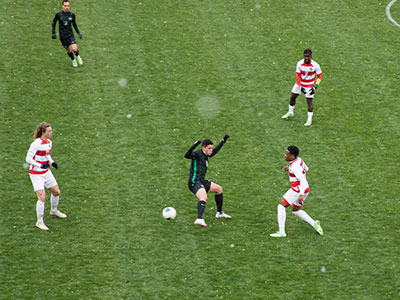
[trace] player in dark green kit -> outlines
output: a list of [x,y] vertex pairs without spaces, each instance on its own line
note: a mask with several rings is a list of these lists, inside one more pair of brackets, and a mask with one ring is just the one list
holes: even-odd
[[[191,191],[199,200],[197,208],[198,212],[198,216],[194,223],[196,225],[207,227],[203,217],[208,192],[214,192],[217,209],[216,218],[232,218],[222,211],[223,201],[223,192],[222,187],[211,181],[205,179],[205,175],[208,167],[208,159],[218,153],[218,152],[230,136],[225,135],[221,142],[214,148],[212,140],[206,139],[202,142],[200,140],[196,141],[185,154],[185,158],[192,160],[191,165],[188,184]],[[198,150],[193,151],[201,142],[202,144],[202,148]]]
[[[77,27],[75,15],[69,9],[70,5],[68,0],[63,0],[62,5],[62,11],[58,12],[55,16],[52,23],[52,38],[56,39],[55,29],[57,21],[59,22],[59,34],[60,40],[63,46],[66,50],[68,55],[72,61],[73,67],[78,67],[78,62],[81,66],[83,64],[83,60],[79,55],[78,47],[73,33],[72,26],[78,34],[79,38],[82,39],[82,35]],[[73,52],[75,53],[75,59]]]

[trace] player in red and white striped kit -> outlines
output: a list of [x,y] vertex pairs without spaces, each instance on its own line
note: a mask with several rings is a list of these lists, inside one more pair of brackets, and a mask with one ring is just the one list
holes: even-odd
[[289,162],[289,166],[285,166],[281,171],[288,171],[290,182],[292,186],[284,195],[277,208],[278,217],[279,231],[269,235],[273,237],[286,237],[285,227],[286,215],[286,208],[291,205],[293,214],[310,224],[320,235],[323,235],[323,230],[318,220],[313,220],[305,211],[301,209],[310,190],[306,177],[306,173],[308,168],[304,161],[299,156],[298,158],[299,150],[297,146],[289,146],[285,152],[285,160]]
[[59,217],[60,218],[66,218],[67,215],[59,211],[58,208],[60,190],[54,176],[49,168],[50,164],[56,169],[58,169],[58,165],[52,159],[50,154],[52,149],[52,143],[50,139],[52,136],[52,130],[51,125],[45,122],[41,122],[35,130],[34,138],[35,138],[28,151],[26,158],[26,162],[30,164],[29,173],[33,186],[38,198],[36,206],[37,218],[36,226],[41,229],[48,230],[48,229],[43,220],[46,195],[45,188],[48,188],[51,192],[51,206],[50,215]]
[[312,124],[313,108],[313,104],[312,102],[315,92],[319,85],[322,79],[322,72],[319,64],[312,60],[312,50],[308,48],[304,50],[304,59],[300,60],[297,64],[296,69],[296,76],[297,80],[292,89],[288,113],[282,116],[283,119],[288,119],[294,116],[294,110],[296,99],[301,92],[305,94],[308,106],[308,117],[305,126],[309,126]]

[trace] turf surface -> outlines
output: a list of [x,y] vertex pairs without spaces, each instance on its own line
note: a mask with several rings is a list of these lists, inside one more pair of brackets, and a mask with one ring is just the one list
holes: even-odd
[[[51,39],[51,20],[61,8],[60,1],[40,1],[3,0],[6,10],[0,13],[0,105],[0,299],[397,299],[400,293],[399,190],[398,172],[399,120],[398,88],[399,72],[398,51],[400,31],[385,16],[386,3],[369,0],[293,1],[73,1],[71,7],[84,38],[77,41],[85,65],[74,70],[59,41]],[[61,189],[60,210],[69,215],[65,220],[49,218],[47,200],[45,221],[51,231],[43,232],[34,227],[36,199],[24,162],[36,125],[42,121],[51,122],[54,131],[52,156],[60,166],[54,173]],[[183,158],[185,152],[196,139],[210,138],[217,143],[227,132],[231,137],[219,154],[211,159],[207,177],[224,187],[224,210],[234,217],[230,220],[214,219],[215,205],[211,194],[204,214],[209,228],[198,228],[192,224],[196,216],[196,200],[186,187],[190,161]],[[311,168],[307,176],[312,190],[304,209],[314,218],[320,220],[326,234],[319,237],[311,227],[287,211],[287,238],[276,240],[268,235],[277,230],[276,206],[289,185],[287,175],[279,170],[285,165],[284,150],[290,143],[299,146],[302,157]],[[304,128],[307,107],[304,98],[299,98],[292,121],[283,121],[295,77],[295,65],[307,47],[313,48],[313,58],[320,63],[324,77],[315,97],[313,126]],[[179,214],[174,221],[162,220],[161,211],[166,206],[174,206]],[[391,8],[392,18],[400,21],[400,3]]]

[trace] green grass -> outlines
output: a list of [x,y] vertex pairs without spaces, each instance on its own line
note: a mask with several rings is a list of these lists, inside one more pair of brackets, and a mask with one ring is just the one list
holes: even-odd
[[[368,0],[338,1],[79,1],[70,3],[84,38],[77,42],[86,65],[74,70],[59,41],[51,39],[50,25],[55,13],[60,10],[60,2],[7,1],[0,17],[0,162],[0,299],[389,299],[398,299],[400,289],[399,194],[398,168],[399,126],[398,82],[400,78],[398,57],[399,31],[385,16],[386,4]],[[45,221],[51,231],[43,233],[34,227],[36,197],[23,163],[37,124],[44,120],[51,123],[54,131],[52,156],[61,167],[54,172],[61,190],[60,209],[69,215],[65,220],[49,218],[47,200]],[[192,224],[196,216],[196,200],[186,187],[190,161],[183,159],[184,153],[196,139],[210,138],[218,142],[226,132],[232,136],[219,154],[211,159],[207,177],[224,187],[225,212],[233,216],[232,220],[216,220],[213,196],[209,198],[205,215],[209,228],[198,228]],[[287,239],[272,240],[268,234],[277,230],[276,207],[289,184],[287,174],[281,172],[284,150],[289,144],[297,144],[310,169],[307,176],[312,190],[304,209],[314,218],[320,220],[327,235],[320,237],[305,223],[287,211]],[[304,98],[299,98],[292,121],[283,121],[295,77],[295,65],[306,47],[313,48],[313,58],[321,65],[324,77],[315,97],[313,126],[304,128],[307,107]],[[175,221],[163,221],[160,211],[166,206],[176,207],[178,215]],[[400,21],[400,3],[395,3],[391,11],[393,18]],[[120,79],[126,79],[126,87],[119,86]]]

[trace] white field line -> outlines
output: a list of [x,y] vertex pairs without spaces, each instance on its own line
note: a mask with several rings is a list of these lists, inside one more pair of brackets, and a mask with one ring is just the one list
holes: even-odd
[[393,0],[387,5],[386,10],[386,14],[388,19],[396,26],[400,28],[400,25],[391,17],[390,10],[391,6],[398,0]]

